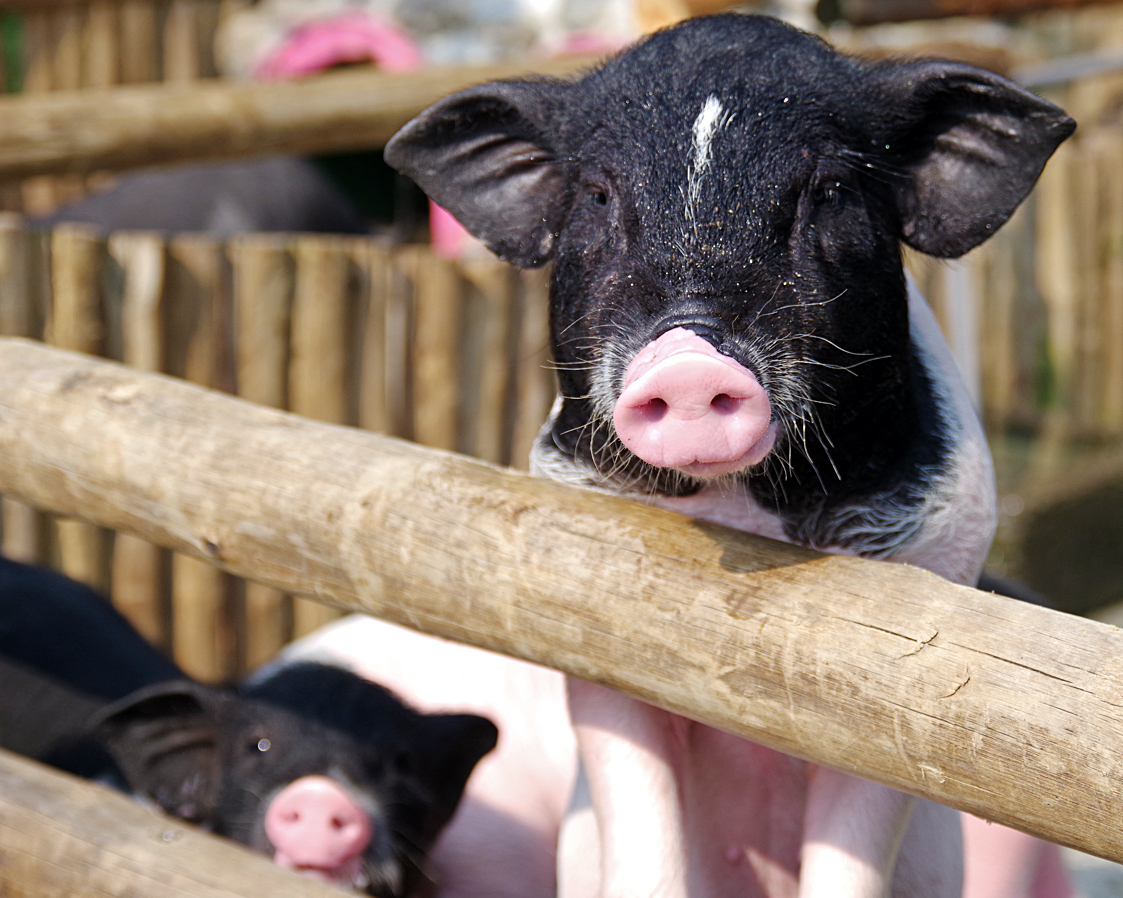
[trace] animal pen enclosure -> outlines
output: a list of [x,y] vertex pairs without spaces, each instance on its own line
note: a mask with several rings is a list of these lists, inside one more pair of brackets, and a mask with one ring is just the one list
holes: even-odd
[[[827,560],[653,517],[683,546],[679,562],[640,582],[646,607],[685,589],[702,597],[690,610],[705,646],[679,644],[664,615],[638,650],[600,608],[610,560],[589,546],[603,535],[603,514],[647,528],[654,513],[583,498],[444,456],[418,455],[366,435],[297,423],[292,446],[255,442],[265,411],[167,387],[187,422],[197,401],[214,410],[204,424],[167,433],[136,413],[135,396],[165,395],[160,382],[2,341],[0,402],[19,414],[0,419],[3,551],[17,558],[50,562],[108,592],[144,633],[169,649],[190,673],[213,680],[252,666],[337,611],[305,598],[314,594],[605,681],[746,735],[1120,860],[1116,767],[1119,636],[1109,629],[852,560]],[[11,218],[0,230],[0,332],[115,359],[145,372],[161,372],[330,424],[351,425],[519,467],[554,395],[546,348],[545,280],[541,273],[518,273],[486,258],[442,260],[422,246],[398,246],[374,239],[251,234],[224,243],[199,235],[97,234],[77,227],[35,234]],[[1123,433],[1123,136],[1117,75],[1049,88],[1081,119],[1082,130],[1051,162],[1034,197],[1007,227],[963,264],[911,261],[976,389],[991,434],[1042,433],[1055,442],[1116,446]],[[214,73],[205,37],[228,2],[213,0],[96,0],[21,8],[32,53],[20,75],[27,91],[0,114],[0,157],[7,123],[21,115],[36,119],[35,93],[162,80],[181,82]],[[810,747],[768,699],[795,670],[848,666],[832,645],[882,660],[876,677],[803,684],[810,707],[840,703],[833,737]],[[87,173],[8,180],[8,208],[40,211],[90,186]],[[87,172],[98,167],[75,137],[99,110],[81,93],[61,95],[74,163],[41,170]],[[1010,744],[980,746],[964,723],[985,703],[1003,709]],[[242,520],[269,508],[275,533],[310,533],[313,546],[229,526],[250,484],[256,511],[241,507]],[[908,705],[915,765],[880,740],[894,700]],[[746,635],[767,621],[805,629],[797,659]],[[101,465],[109,457],[142,458],[163,445],[167,462],[110,484]],[[539,529],[576,512],[582,524],[553,567]],[[1090,13],[1064,46],[1077,50],[1120,29]],[[266,872],[230,882],[225,866],[210,881],[217,894],[258,894]],[[442,547],[432,528],[469,533],[486,519],[483,542]],[[54,413],[66,415],[72,445],[48,455]],[[125,513],[147,505],[183,514],[182,527]],[[22,819],[10,806],[0,808],[5,843],[15,845]],[[358,476],[384,452],[384,494]],[[668,639],[690,663],[665,678]],[[142,861],[159,865],[180,846],[178,835]],[[539,602],[571,606],[581,626],[569,625]],[[453,594],[475,623],[432,603]],[[58,894],[71,894],[84,873],[60,874]],[[89,843],[89,829],[75,819],[70,846]],[[416,534],[412,550],[395,554],[387,541]],[[706,654],[728,663],[733,677],[697,660]],[[339,508],[356,516],[336,543]],[[824,718],[815,712],[802,729],[823,736]],[[421,493],[449,500],[450,512],[420,501]],[[957,689],[968,666],[979,694]],[[149,37],[121,53],[141,22]],[[183,491],[205,479],[209,501]],[[626,603],[634,584],[609,577]],[[148,832],[122,809],[125,832]],[[227,433],[226,452],[215,452],[215,433]],[[1027,750],[1039,774],[1024,778]],[[36,787],[70,793],[46,777]],[[68,382],[61,372],[99,372]],[[853,751],[878,732],[868,754]],[[748,613],[750,592],[766,603]],[[346,140],[317,125],[323,140]],[[715,652],[713,630],[729,634]],[[51,471],[75,478],[61,488]],[[902,655],[917,665],[901,676]]]

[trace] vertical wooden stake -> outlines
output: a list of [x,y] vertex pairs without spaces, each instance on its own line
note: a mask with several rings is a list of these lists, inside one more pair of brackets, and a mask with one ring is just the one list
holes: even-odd
[[[61,348],[92,354],[101,354],[103,345],[104,323],[100,291],[104,245],[94,231],[86,227],[62,225],[54,231],[51,243],[52,304],[47,324],[47,341]],[[61,568],[66,574],[107,594],[110,589],[106,533],[91,525],[75,520],[59,519],[56,524]]]
[[386,244],[364,242],[355,247],[356,261],[363,273],[366,285],[361,356],[359,363],[359,426],[380,433],[390,433],[390,412],[388,400],[389,380],[387,322],[387,309],[393,289],[394,274],[390,248]]
[[[108,253],[120,268],[123,279],[122,316],[123,344],[123,361],[141,370],[159,372],[164,370],[163,311],[162,304],[165,282],[165,247],[160,235],[143,233],[117,233],[108,240]],[[169,644],[166,629],[165,596],[169,557],[167,552],[147,541],[127,533],[117,533],[114,540],[112,570],[112,592],[114,603],[151,643],[163,646]]]
[[433,255],[427,246],[408,246],[401,249],[401,262],[413,281],[416,321],[414,339],[414,438],[424,445],[451,450],[456,448],[459,429],[457,395],[458,391],[460,348],[461,285],[453,262]]
[[[168,304],[177,317],[168,322],[170,372],[195,383],[214,388],[223,385],[224,345],[229,340],[224,322],[225,310],[222,248],[210,238],[188,235],[175,237],[169,245]],[[230,638],[231,616],[227,596],[230,579],[216,568],[196,558],[176,553],[172,560],[172,651],[178,663],[190,674],[204,680],[215,680],[235,674],[237,665]]]
[[[42,288],[33,259],[33,236],[14,219],[0,222],[0,334],[7,336],[38,337],[38,305],[42,300]],[[35,563],[45,561],[44,542],[45,518],[39,511],[21,502],[5,497],[0,504],[0,542],[5,556],[18,561]]]
[[[494,259],[479,257],[465,260],[461,266],[464,276],[480,294],[474,308],[479,318],[473,331],[477,338],[473,348],[478,368],[472,407],[466,408],[463,417],[465,427],[470,421],[475,435],[472,443],[458,448],[485,460],[498,464],[509,464],[508,400],[514,365],[511,349],[512,326],[513,272],[509,266]],[[468,385],[461,384],[462,394]]]
[[[247,235],[232,242],[230,249],[234,275],[234,303],[236,327],[237,391],[243,398],[277,408],[287,408],[287,371],[289,355],[290,318],[294,288],[292,261],[288,238],[262,235]],[[253,666],[268,658],[291,637],[292,601],[280,591],[247,581],[245,591],[245,647],[247,666]]]
[[538,433],[547,416],[557,391],[556,382],[551,365],[548,327],[548,276],[540,270],[520,272],[521,289],[520,294],[518,355],[517,360],[517,409],[510,457],[512,466],[524,470],[528,467],[529,454]]
[[[294,247],[295,273],[291,334],[292,353],[289,368],[290,411],[313,419],[336,424],[347,424],[347,387],[348,353],[351,343],[348,332],[349,313],[353,305],[351,287],[354,281],[349,240],[306,235],[297,240]],[[304,599],[294,599],[293,604],[293,636],[302,636],[337,618],[340,614],[331,607]],[[282,645],[278,644],[260,660],[265,660]],[[259,623],[250,630],[262,629]]]
[[158,79],[155,36],[157,32],[155,5],[149,0],[119,0],[120,32],[120,79],[123,84],[147,83]]

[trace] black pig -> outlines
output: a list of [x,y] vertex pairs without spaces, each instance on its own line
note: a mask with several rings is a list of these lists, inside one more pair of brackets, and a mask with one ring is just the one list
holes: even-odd
[[224,161],[121,174],[111,188],[89,195],[45,215],[29,218],[31,226],[47,228],[65,222],[87,223],[107,232],[122,230],[149,230],[167,233],[206,232],[222,238],[245,232],[319,232],[349,234],[370,234],[371,226],[358,207],[315,163],[299,157],[269,157],[244,161]]
[[[449,96],[410,122],[387,146],[386,157],[502,257],[522,267],[552,263],[551,330],[561,394],[534,450],[532,467],[547,476],[626,494],[746,530],[828,550],[915,563],[963,583],[976,583],[995,523],[993,475],[983,435],[933,317],[903,272],[900,243],[939,257],[956,257],[983,241],[1009,217],[1074,124],[1060,109],[999,77],[963,64],[928,60],[871,63],[839,54],[813,36],[765,17],[731,15],[694,20],[653,35],[576,80],[536,79],[490,83]],[[568,699],[584,767],[561,848],[562,894],[675,898],[734,895],[959,896],[961,879],[959,820],[948,810],[762,749],[593,685],[571,680]]]
[[150,800],[169,813],[274,856],[275,863],[383,898],[409,895],[424,882],[424,856],[454,812],[473,766],[496,744],[497,730],[480,715],[418,714],[385,689],[336,666],[312,663],[278,665],[229,688],[195,683],[145,641],[112,606],[93,591],[57,573],[0,558],[0,745],[81,775],[98,779]]

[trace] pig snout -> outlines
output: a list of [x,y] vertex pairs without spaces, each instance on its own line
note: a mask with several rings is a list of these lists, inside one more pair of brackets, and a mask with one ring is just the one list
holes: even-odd
[[719,351],[703,337],[681,326],[661,335],[638,353],[625,372],[624,388],[614,407],[614,426],[622,442],[632,453],[653,466],[676,469],[693,476],[712,477],[738,472],[763,460],[774,445],[777,427],[771,420],[771,406],[766,392],[751,371]]
[[292,782],[274,797],[267,810],[264,823],[266,834],[275,849],[274,862],[280,866],[348,885],[358,877],[363,852],[372,840],[372,824],[369,815],[341,785],[326,776],[304,776]]

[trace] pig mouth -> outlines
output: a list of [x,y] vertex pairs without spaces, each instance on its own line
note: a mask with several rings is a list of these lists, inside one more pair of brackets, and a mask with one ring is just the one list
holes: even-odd
[[330,868],[311,865],[289,865],[279,861],[275,855],[274,862],[280,866],[284,866],[305,877],[324,882],[356,892],[362,892],[366,890],[370,883],[362,868],[361,860],[356,858],[342,865]]
[[309,879],[329,884],[355,893],[376,896],[380,898],[398,898],[402,893],[402,881],[401,870],[391,858],[383,861],[366,857],[356,857],[337,865],[327,866],[312,864],[295,864],[285,859],[278,852],[273,855],[274,863]]

